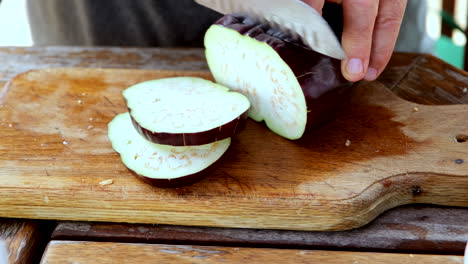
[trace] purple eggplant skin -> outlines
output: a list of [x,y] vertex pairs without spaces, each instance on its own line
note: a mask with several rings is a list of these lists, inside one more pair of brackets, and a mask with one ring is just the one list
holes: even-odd
[[143,127],[130,115],[133,125],[139,134],[149,141],[158,144],[176,146],[195,146],[208,144],[234,136],[243,130],[245,127],[248,116],[248,110],[237,118],[221,126],[205,131],[194,133],[166,133],[154,132]]
[[227,15],[218,20],[215,24],[234,30],[241,34],[266,43],[274,49],[283,60],[291,69],[297,78],[304,94],[308,110],[306,130],[318,127],[329,121],[333,120],[340,109],[346,102],[349,97],[349,93],[353,84],[345,79],[341,72],[341,61],[316,52],[307,47],[302,41],[294,39],[284,33],[272,28],[268,25],[259,23],[245,16]]

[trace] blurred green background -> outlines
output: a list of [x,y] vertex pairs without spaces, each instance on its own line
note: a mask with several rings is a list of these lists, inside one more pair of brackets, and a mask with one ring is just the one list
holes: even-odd
[[464,46],[455,45],[451,38],[446,36],[442,36],[435,42],[435,55],[440,58],[449,63],[459,68],[463,69],[464,65],[464,58],[465,50]]
[[455,66],[462,69],[468,69],[465,65],[465,56],[467,41],[467,35],[466,33],[468,21],[468,4],[467,0],[427,0],[429,10],[426,21],[427,25],[427,31],[430,37],[435,40],[434,49],[434,55]]

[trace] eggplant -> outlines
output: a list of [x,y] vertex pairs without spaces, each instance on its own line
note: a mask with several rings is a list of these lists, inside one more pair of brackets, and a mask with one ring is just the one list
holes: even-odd
[[197,182],[210,174],[212,170],[216,168],[219,163],[220,159],[230,146],[231,139],[227,138],[213,143],[197,146],[171,146],[158,144],[150,142],[143,138],[134,128],[129,113],[123,113],[117,115],[108,125],[108,137],[112,144],[113,149],[120,154],[121,159],[125,166],[145,182],[158,187],[179,187]]
[[226,15],[212,25],[206,32],[204,41],[206,57],[209,68],[216,82],[228,87],[232,90],[246,95],[252,104],[248,114],[254,120],[259,122],[264,121],[267,127],[279,135],[292,140],[301,138],[307,130],[318,127],[324,123],[333,119],[340,108],[346,100],[351,83],[346,80],[341,74],[340,61],[309,49],[301,40],[294,39],[285,33],[253,20],[248,17],[237,15]]
[[146,139],[154,143],[176,146],[192,146],[208,144],[231,137],[240,132],[244,128],[250,105],[248,98],[223,86],[204,79],[192,77],[175,77],[149,81],[137,84],[124,90],[123,95],[129,109],[134,127]]

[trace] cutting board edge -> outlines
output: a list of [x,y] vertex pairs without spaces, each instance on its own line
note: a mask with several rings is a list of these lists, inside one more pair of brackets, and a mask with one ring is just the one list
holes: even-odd
[[[376,182],[351,199],[362,200],[352,202],[348,199],[335,200],[337,212],[357,212],[353,215],[326,215],[326,211],[314,216],[313,212],[319,212],[312,207],[295,209],[306,204],[308,199],[271,198],[266,207],[264,202],[252,203],[252,199],[243,202],[251,206],[249,211],[245,206],[242,216],[251,216],[248,223],[236,214],[236,209],[243,203],[227,206],[220,200],[217,205],[210,204],[212,208],[218,207],[219,212],[229,212],[230,215],[212,212],[204,216],[201,212],[196,219],[186,217],[188,212],[179,212],[159,210],[136,210],[130,206],[126,208],[116,209],[101,208],[96,215],[96,207],[73,207],[74,211],[70,211],[70,207],[63,206],[56,206],[50,201],[46,204],[29,205],[21,204],[10,204],[0,205],[0,217],[77,221],[117,222],[132,223],[181,225],[192,226],[274,229],[284,230],[321,231],[341,231],[361,227],[369,223],[382,213],[388,210],[399,206],[416,203],[423,203],[447,206],[468,206],[468,192],[462,201],[458,195],[455,200],[448,195],[447,203],[430,202],[431,193],[425,194],[426,187],[431,181],[425,183],[424,178],[428,176],[450,178],[465,178],[468,187],[468,175],[463,176],[443,175],[429,175],[422,173],[408,174],[391,176],[385,179]],[[343,210],[343,206],[351,206],[353,203],[361,206],[356,210]],[[44,191],[36,193],[36,197],[26,197],[26,199],[42,199]],[[385,199],[369,199],[367,192],[373,193],[377,197],[382,197]],[[406,183],[402,186],[398,184],[398,178]],[[292,209],[281,209],[289,208],[294,201],[296,207]],[[275,210],[279,210],[274,214],[268,213],[268,210]],[[377,191],[386,185],[384,193]],[[363,202],[374,200],[374,203],[367,204]],[[263,213],[259,214],[258,207],[263,209]],[[290,214],[296,214],[292,219]],[[394,186],[389,188],[389,184]],[[309,211],[308,213],[300,214]]]

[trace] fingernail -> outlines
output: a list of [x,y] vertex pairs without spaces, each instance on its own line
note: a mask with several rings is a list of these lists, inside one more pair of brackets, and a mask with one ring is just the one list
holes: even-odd
[[348,61],[347,68],[348,73],[352,74],[353,75],[361,74],[363,71],[363,64],[361,59],[353,58]]
[[364,78],[365,80],[370,81],[375,81],[373,80],[377,79],[377,73],[378,73],[376,69],[374,68],[368,68],[368,70]]

